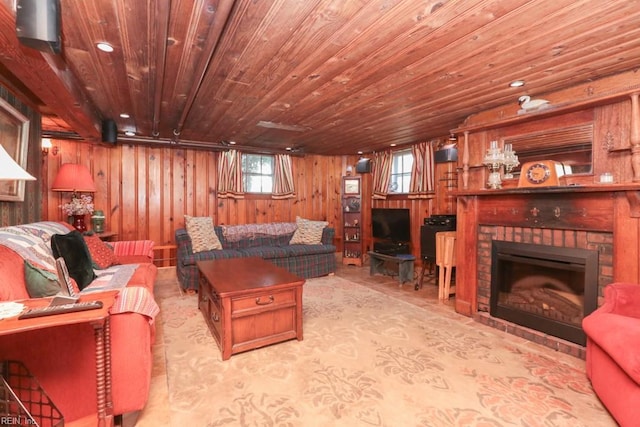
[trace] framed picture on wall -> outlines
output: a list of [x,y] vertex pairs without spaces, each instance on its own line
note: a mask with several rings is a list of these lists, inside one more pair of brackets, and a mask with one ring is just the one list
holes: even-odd
[[[29,136],[29,119],[4,100],[0,98],[0,143],[5,150],[15,161],[19,165],[25,170],[27,169],[27,159]],[[0,201],[24,201],[25,180],[0,180]]]
[[356,178],[344,178],[344,188],[343,190],[345,195],[359,195],[360,193],[360,179]]

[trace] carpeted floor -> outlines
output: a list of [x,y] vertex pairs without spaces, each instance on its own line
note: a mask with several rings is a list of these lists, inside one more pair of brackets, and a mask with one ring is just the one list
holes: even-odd
[[154,388],[166,381],[168,409],[160,418],[151,414],[163,403],[153,395],[138,425],[205,426],[580,426],[616,426],[595,396],[584,373],[584,361],[535,345],[477,323],[450,310],[437,309],[438,305],[421,307],[336,276],[308,280],[304,288],[304,340],[287,342],[236,355],[224,363],[197,307],[197,297],[182,295],[175,288],[156,293],[162,309],[158,358],[165,361],[166,374],[155,378]]

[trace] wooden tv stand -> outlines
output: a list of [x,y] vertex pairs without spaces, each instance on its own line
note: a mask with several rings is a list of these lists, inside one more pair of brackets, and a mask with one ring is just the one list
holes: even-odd
[[415,256],[408,254],[387,255],[369,250],[368,254],[370,257],[370,275],[375,275],[376,273],[383,274],[388,274],[384,266],[385,262],[389,262],[398,264],[398,279],[401,285],[407,282],[411,282],[414,278],[414,268]]

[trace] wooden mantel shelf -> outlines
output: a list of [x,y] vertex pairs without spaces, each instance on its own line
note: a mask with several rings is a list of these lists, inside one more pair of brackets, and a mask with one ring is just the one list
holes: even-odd
[[546,194],[569,193],[585,193],[608,192],[610,193],[621,192],[625,193],[630,207],[630,218],[640,218],[640,184],[628,183],[622,184],[606,184],[584,185],[574,185],[534,188],[510,188],[494,190],[487,189],[473,190],[463,190],[453,193],[453,197],[477,196],[488,197],[493,196],[516,195],[535,195],[542,196]]
[[599,192],[633,192],[640,191],[640,184],[628,183],[622,184],[605,184],[583,185],[572,185],[548,187],[506,188],[496,190],[490,189],[460,190],[452,193],[453,196],[495,196],[519,194],[537,194],[541,195],[551,193],[576,193]]

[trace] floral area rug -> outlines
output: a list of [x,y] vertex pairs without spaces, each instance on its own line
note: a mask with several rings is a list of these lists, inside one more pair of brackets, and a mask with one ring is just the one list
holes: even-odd
[[523,344],[514,337],[492,329],[452,312],[421,308],[335,276],[311,279],[304,285],[303,319],[304,341],[294,340],[235,355],[224,361],[198,309],[196,296],[171,296],[161,301],[172,426],[561,426],[616,426],[595,396],[585,375],[584,361],[532,344]]

